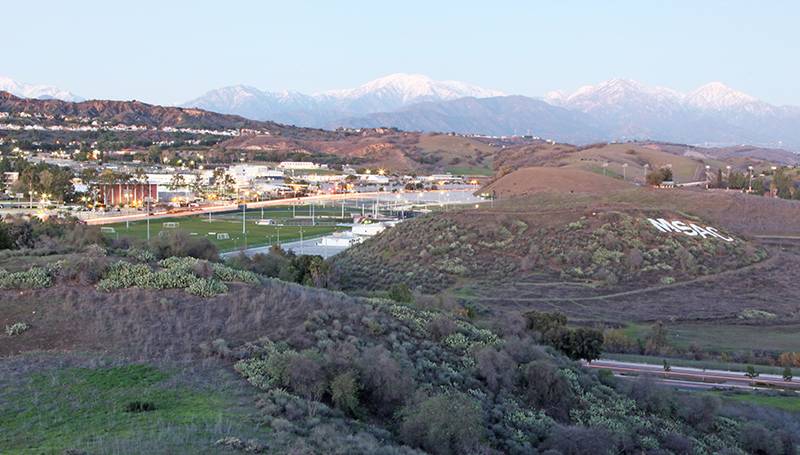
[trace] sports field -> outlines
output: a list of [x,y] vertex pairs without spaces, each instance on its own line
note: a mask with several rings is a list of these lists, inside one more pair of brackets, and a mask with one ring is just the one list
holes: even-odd
[[[360,212],[360,208],[349,206],[344,207],[344,219],[341,206],[314,206],[313,213],[314,219],[312,224],[312,212],[310,205],[280,206],[248,210],[245,215],[244,226],[247,234],[243,233],[243,219],[242,212],[233,212],[169,218],[149,219],[151,239],[163,232],[182,230],[193,236],[207,237],[222,251],[230,251],[245,247],[253,247],[299,240],[301,236],[305,239],[317,237],[349,228],[335,225],[338,223],[351,221],[350,212]],[[147,238],[147,219],[128,223],[123,222],[102,226],[106,235],[117,237]],[[274,225],[259,225],[255,223],[262,219],[274,220]]]

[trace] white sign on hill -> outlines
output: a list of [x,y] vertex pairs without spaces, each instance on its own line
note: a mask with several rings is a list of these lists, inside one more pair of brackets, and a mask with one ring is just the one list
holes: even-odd
[[727,237],[719,233],[716,228],[709,226],[705,227],[705,228],[692,223],[686,223],[680,220],[668,221],[662,218],[656,219],[648,218],[648,221],[657,229],[661,232],[666,233],[674,232],[677,233],[682,233],[688,236],[699,236],[704,239],[710,237],[720,239],[730,243],[736,240],[731,237]]

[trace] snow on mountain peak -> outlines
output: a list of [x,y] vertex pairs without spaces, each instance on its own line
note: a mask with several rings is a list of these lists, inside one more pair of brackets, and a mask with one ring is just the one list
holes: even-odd
[[65,101],[82,101],[82,98],[68,91],[60,89],[56,87],[47,85],[39,85],[27,84],[16,81],[8,77],[0,76],[0,91],[6,91],[18,97],[40,99],[59,99]]
[[356,99],[364,97],[375,96],[383,98],[392,98],[404,105],[417,101],[448,100],[471,96],[480,98],[496,96],[502,96],[503,92],[487,89],[463,82],[457,81],[437,81],[425,75],[419,74],[396,73],[373,80],[355,88],[324,92],[320,95],[343,99]]
[[696,108],[720,110],[744,106],[750,104],[761,103],[754,97],[733,89],[720,82],[711,82],[700,87],[687,95],[686,100],[687,104]]

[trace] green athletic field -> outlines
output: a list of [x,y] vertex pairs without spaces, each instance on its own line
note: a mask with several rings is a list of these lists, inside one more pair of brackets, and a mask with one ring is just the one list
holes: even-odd
[[[264,208],[263,218],[274,220],[278,225],[257,225],[256,221],[262,218],[261,209],[249,209],[246,213],[246,237],[242,231],[242,212],[232,212],[208,215],[202,214],[191,216],[149,219],[151,239],[163,231],[183,230],[191,235],[208,238],[222,251],[236,250],[245,246],[252,247],[278,243],[279,237],[281,243],[299,240],[302,232],[303,239],[317,237],[348,228],[336,226],[336,223],[351,221],[350,213],[360,211],[354,207],[345,207],[345,219],[341,219],[341,206],[314,207],[315,225],[311,225],[309,206],[297,205],[293,211],[292,206],[280,206]],[[103,226],[106,235],[118,237],[147,238],[147,220],[141,220],[128,223],[122,222]]]

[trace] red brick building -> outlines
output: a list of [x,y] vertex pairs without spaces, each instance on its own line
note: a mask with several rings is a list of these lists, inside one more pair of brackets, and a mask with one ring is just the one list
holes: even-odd
[[158,185],[147,183],[135,183],[127,184],[122,183],[118,184],[96,184],[99,194],[99,198],[107,206],[129,205],[136,206],[142,206],[146,204],[148,197],[151,203],[158,202]]

